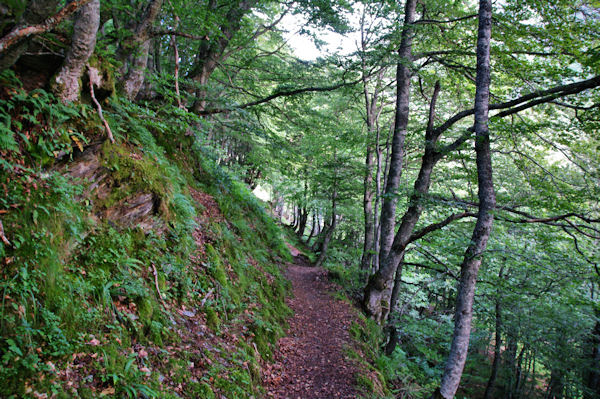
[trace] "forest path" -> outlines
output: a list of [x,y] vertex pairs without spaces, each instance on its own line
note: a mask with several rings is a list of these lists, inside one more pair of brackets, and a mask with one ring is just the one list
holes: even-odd
[[348,331],[351,324],[356,318],[355,312],[350,304],[333,298],[332,293],[339,288],[329,282],[325,271],[311,266],[303,255],[297,254],[294,264],[288,264],[286,275],[293,285],[293,298],[288,299],[288,306],[296,313],[289,321],[290,328],[287,336],[280,339],[274,355],[274,363],[268,366],[265,378],[267,397],[278,399],[288,399],[357,398],[358,394],[354,388],[356,375],[359,369],[346,358],[344,348],[352,342]]

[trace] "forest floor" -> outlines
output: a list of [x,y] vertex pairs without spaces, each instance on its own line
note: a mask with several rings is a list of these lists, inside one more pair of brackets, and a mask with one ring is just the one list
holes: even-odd
[[293,297],[288,300],[288,306],[296,313],[289,321],[288,335],[279,340],[273,363],[269,365],[265,374],[267,397],[277,399],[358,398],[358,393],[354,388],[359,368],[347,358],[345,348],[351,346],[351,338],[348,331],[352,322],[356,320],[356,314],[351,304],[334,298],[333,293],[340,288],[327,281],[327,273],[323,270],[311,266],[307,258],[291,246],[290,251],[294,257],[294,264],[288,264],[286,276],[292,283]]

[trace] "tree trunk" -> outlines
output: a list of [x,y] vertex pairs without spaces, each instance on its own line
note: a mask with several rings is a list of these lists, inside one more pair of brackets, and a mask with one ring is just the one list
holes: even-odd
[[474,298],[477,275],[493,224],[495,201],[488,122],[490,71],[490,48],[492,7],[491,0],[480,0],[478,37],[477,42],[477,64],[475,106],[475,145],[478,181],[479,212],[469,247],[467,248],[461,268],[460,283],[458,287],[453,340],[438,393],[444,398],[449,399],[453,398],[459,386],[468,351],[473,311],[472,307]]
[[325,235],[325,234],[329,228],[329,222],[326,222],[319,233],[316,237],[315,241],[311,247],[312,252],[318,252],[320,249],[322,245],[323,239]]
[[389,254],[394,237],[397,197],[397,191],[402,170],[404,143],[408,121],[409,111],[411,73],[409,65],[412,60],[412,25],[415,19],[416,0],[407,0],[405,6],[405,16],[401,39],[400,48],[398,52],[400,60],[397,65],[396,77],[397,81],[396,111],[392,143],[390,165],[385,192],[380,221],[381,230],[380,235],[379,258],[383,263],[379,271],[370,278],[365,290],[363,305],[366,313],[380,323],[389,315],[389,303],[394,275],[400,258],[397,254]]
[[80,80],[88,60],[94,51],[100,20],[100,0],[93,0],[80,8],[76,15],[73,30],[72,43],[61,68],[54,79],[53,87],[55,92],[63,103],[78,101],[80,93]]
[[151,45],[151,29],[159,14],[164,0],[151,0],[144,12],[142,16],[141,21],[132,31],[132,36],[119,48],[119,56],[124,62],[121,73],[125,75],[122,85],[126,97],[131,100],[135,99],[144,82],[150,47]]
[[[364,230],[364,234],[363,251],[361,261],[361,270],[365,271],[370,269],[373,259],[373,254],[375,238],[375,224],[373,204],[373,198],[375,193],[373,191],[373,178],[374,152],[376,149],[377,142],[373,143],[374,133],[378,135],[377,122],[381,108],[377,104],[379,99],[380,87],[380,83],[383,77],[384,69],[380,70],[373,93],[370,96],[368,88],[367,71],[365,62],[363,59],[363,73],[362,77],[365,102],[367,131],[366,136],[366,149],[365,170],[363,194]],[[366,45],[363,35],[362,49],[366,51]]]
[[321,267],[324,262],[326,258],[328,246],[331,239],[333,235],[337,222],[336,208],[337,204],[337,172],[334,178],[333,184],[332,201],[332,213],[331,222],[330,226],[326,229],[324,234],[322,243],[321,243],[319,256],[315,264],[316,267]]
[[505,386],[505,398],[510,399],[514,397],[514,392],[516,368],[517,351],[518,347],[518,342],[516,338],[512,336],[508,336],[507,339],[506,349],[504,353],[506,367],[509,371],[508,376],[508,381],[505,381],[504,388]]
[[[595,309],[595,316],[597,320],[594,327],[584,345],[587,349],[586,361],[589,365],[588,370],[584,375],[584,384],[586,388],[584,392],[584,399],[591,399],[600,397],[600,320],[600,310]],[[592,300],[596,299],[595,298],[592,290]]]
[[312,220],[311,229],[308,237],[305,243],[308,247],[310,241],[316,232],[316,212],[313,212],[312,216]]
[[[60,2],[57,0],[32,0],[28,2],[24,12],[16,26],[11,32],[17,29],[40,24],[55,12]],[[10,47],[2,48],[0,45],[0,71],[12,66],[27,49],[29,45],[29,37],[20,38]]]
[[[484,399],[492,399],[494,390],[495,382],[497,378],[500,362],[502,341],[501,338],[502,323],[501,314],[501,308],[500,297],[496,298],[495,311],[495,335],[494,356],[491,371],[490,377],[488,381],[484,395]],[[500,275],[503,273],[501,268]]]
[[521,391],[523,380],[523,373],[522,369],[524,353],[525,355],[527,347],[525,344],[521,349],[521,350],[517,359],[517,364],[515,376],[514,393],[514,398],[517,399],[521,397]]
[[361,261],[361,271],[369,270],[372,262],[373,255],[374,235],[375,237],[373,214],[373,191],[372,187],[373,183],[373,175],[372,171],[373,167],[373,148],[370,142],[370,138],[368,133],[367,141],[368,139],[365,165],[365,169],[363,203],[364,221],[364,234],[363,251]]
[[391,308],[394,283],[394,275],[398,275],[398,280],[402,277],[396,273],[399,264],[404,256],[404,251],[409,242],[413,231],[423,211],[422,197],[428,193],[433,169],[444,154],[436,151],[435,146],[439,138],[439,134],[434,134],[433,125],[436,103],[440,88],[439,81],[435,86],[430,106],[429,121],[425,136],[425,149],[420,168],[410,199],[408,208],[403,217],[399,228],[387,257],[382,257],[382,253],[378,254],[382,263],[379,270],[371,277],[365,289],[363,304],[366,313],[380,323],[386,320]]
[[[207,35],[205,39],[201,41],[198,51],[195,65],[188,77],[195,81],[201,87],[196,92],[196,100],[192,107],[193,111],[198,113],[206,109],[207,99],[207,92],[206,87],[210,76],[216,68],[219,62],[225,61],[225,50],[234,34],[240,29],[241,25],[242,19],[259,0],[238,0],[231,3],[230,8],[223,18],[219,28],[220,32],[212,32]],[[209,7],[215,10],[223,6],[213,0],[209,2]]]
[[397,200],[397,191],[399,186],[403,163],[404,145],[409,114],[411,75],[410,64],[412,60],[412,48],[413,32],[412,25],[415,19],[415,12],[417,0],[407,0],[405,6],[405,14],[400,47],[398,52],[399,60],[396,73],[397,86],[396,107],[394,123],[394,132],[392,140],[390,166],[382,209],[381,218],[380,259],[384,259],[388,256],[394,237]]
[[299,213],[299,222],[297,231],[297,235],[301,238],[303,235],[306,228],[306,226],[308,218],[308,212],[306,208],[307,207],[301,207]]
[[372,246],[373,252],[372,265],[375,272],[379,269],[379,251],[378,251],[380,239],[380,225],[378,215],[380,207],[381,193],[382,167],[382,151],[380,147],[380,129],[376,128],[376,140],[375,144],[377,160],[375,204],[373,214],[374,237]]

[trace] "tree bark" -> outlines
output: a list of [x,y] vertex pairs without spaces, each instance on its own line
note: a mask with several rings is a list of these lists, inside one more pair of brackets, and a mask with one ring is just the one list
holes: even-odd
[[305,243],[306,243],[307,247],[309,245],[310,241],[314,235],[316,231],[316,212],[313,212],[312,217],[312,223],[310,232],[308,237]]
[[[200,87],[196,92],[196,100],[192,108],[193,112],[200,113],[206,109],[207,99],[207,92],[206,87],[209,77],[216,68],[219,62],[223,61],[225,50],[234,34],[240,29],[242,19],[259,0],[239,0],[232,3],[219,28],[220,32],[214,32],[214,38],[211,32],[201,42],[198,51],[195,65],[188,77],[198,83]],[[216,12],[218,4],[213,0],[209,1],[209,7]]]
[[493,224],[493,211],[495,207],[495,197],[488,126],[490,71],[490,50],[492,7],[491,0],[479,0],[479,21],[477,45],[477,64],[475,106],[475,145],[478,181],[479,212],[469,247],[467,248],[461,268],[461,275],[457,295],[454,332],[452,343],[439,390],[439,395],[447,399],[453,398],[459,386],[468,351],[473,311],[472,307],[474,298],[477,275]]
[[416,0],[407,0],[405,6],[404,26],[402,30],[400,47],[398,51],[399,60],[396,72],[397,87],[396,106],[394,122],[394,132],[392,141],[390,165],[384,197],[381,218],[380,258],[385,259],[389,253],[394,237],[396,209],[397,203],[397,191],[399,186],[403,163],[404,145],[409,115],[410,95],[411,75],[410,64],[412,60],[412,48],[413,32],[412,25],[415,19]]
[[306,228],[306,226],[308,218],[308,212],[306,208],[307,207],[300,207],[299,210],[299,219],[298,228],[296,234],[301,238],[303,235]]
[[372,187],[373,183],[373,175],[372,171],[373,167],[373,148],[370,142],[370,129],[368,129],[367,138],[367,147],[365,165],[364,187],[363,200],[364,226],[364,234],[363,251],[361,261],[361,270],[365,271],[370,269],[373,257],[372,253],[373,249],[375,233],[374,229],[373,210],[373,197],[374,195]]
[[497,297],[495,307],[495,335],[494,356],[491,371],[490,377],[488,381],[484,395],[484,399],[492,399],[499,368],[501,353],[501,348],[502,344],[501,335],[502,324],[501,313],[501,307],[500,298]]
[[363,305],[366,313],[380,323],[389,315],[389,302],[391,294],[393,279],[399,259],[398,254],[389,254],[394,237],[397,197],[397,190],[399,186],[402,169],[404,146],[409,113],[411,72],[409,66],[412,59],[412,25],[415,19],[416,0],[407,0],[405,6],[405,15],[400,47],[398,52],[400,60],[397,65],[396,77],[397,81],[397,89],[394,131],[392,142],[390,165],[385,191],[380,220],[381,231],[380,235],[379,258],[383,263],[378,272],[370,278],[365,290]]
[[0,39],[0,70],[8,68],[14,64],[27,49],[29,44],[29,36],[45,32],[51,29],[68,16],[77,10],[77,8],[89,0],[85,0],[71,3],[68,7],[65,7],[52,17],[49,16],[55,11],[60,2],[57,0],[32,0],[28,2],[24,12],[16,26],[6,35]]
[[[584,393],[584,399],[600,398],[600,321],[596,321],[595,325],[587,345],[589,349],[589,364],[590,366],[585,379],[585,385],[587,389]],[[600,312],[596,309],[596,319],[600,316]]]
[[100,20],[100,0],[93,0],[81,7],[77,13],[73,29],[72,43],[61,68],[54,79],[54,90],[63,103],[78,101],[80,94],[80,80],[85,68],[87,61],[94,51]]
[[440,136],[433,133],[433,122],[437,98],[441,89],[438,81],[434,89],[430,106],[429,121],[425,136],[425,149],[420,168],[410,199],[408,208],[403,217],[388,255],[384,258],[381,251],[379,255],[382,262],[379,269],[370,279],[365,289],[363,304],[366,313],[381,324],[386,320],[393,305],[392,298],[394,283],[394,276],[403,257],[405,248],[411,241],[412,233],[423,211],[422,197],[428,193],[433,169],[443,155],[434,148]]
[[315,267],[321,267],[326,259],[327,254],[328,246],[330,242],[337,223],[336,206],[337,196],[337,192],[336,181],[334,181],[334,184],[332,196],[332,217],[330,226],[328,227],[323,236],[323,240],[320,247],[320,251],[319,256],[315,264]]
[[141,18],[141,22],[132,30],[132,36],[119,48],[119,57],[124,61],[124,65],[120,72],[125,76],[122,85],[124,93],[128,99],[133,100],[139,92],[144,82],[150,47],[151,45],[151,35],[152,27],[160,12],[163,4],[163,0],[151,0],[145,9]]

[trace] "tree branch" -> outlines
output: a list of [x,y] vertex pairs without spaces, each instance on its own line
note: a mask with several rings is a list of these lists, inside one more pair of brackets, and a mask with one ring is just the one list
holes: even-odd
[[24,38],[37,34],[46,32],[52,29],[67,17],[89,2],[91,0],[75,0],[68,4],[56,14],[48,18],[40,24],[22,27],[18,26],[14,28],[6,35],[0,39],[0,53],[4,52]]
[[448,225],[454,221],[457,220],[468,217],[476,217],[478,214],[471,212],[461,212],[463,213],[453,214],[449,216],[441,222],[431,224],[412,234],[407,242],[409,243],[413,242],[419,239],[432,232],[440,229]]
[[[536,91],[509,101],[501,103],[490,104],[489,110],[499,110],[504,109],[507,110],[491,116],[491,118],[499,118],[519,112],[539,104],[550,102],[558,98],[573,94],[579,93],[588,89],[600,86],[600,76],[596,76],[590,79],[574,83],[563,85],[553,87],[549,89]],[[441,134],[459,121],[466,117],[474,114],[474,109],[460,111],[434,130],[434,134]]]
[[[355,80],[357,81],[339,83],[331,86],[315,87],[308,87],[284,91],[279,91],[261,99],[250,102],[240,105],[234,108],[242,109],[266,103],[280,97],[284,97],[296,95],[309,92],[324,92],[336,90],[342,87],[351,86],[360,82],[360,80]],[[210,109],[199,111],[199,115],[211,115],[228,111],[231,109],[217,108]]]

